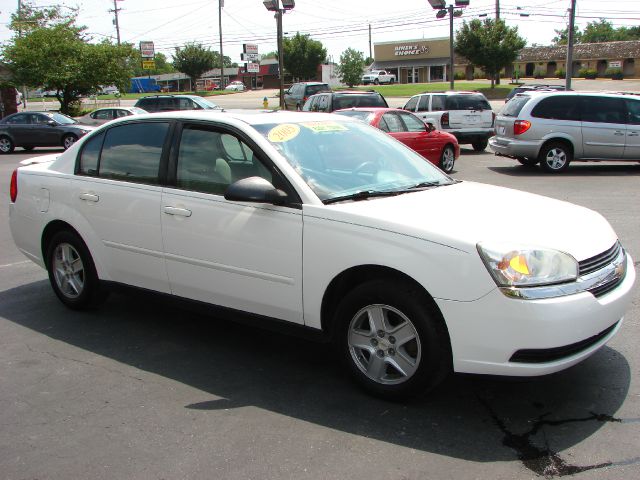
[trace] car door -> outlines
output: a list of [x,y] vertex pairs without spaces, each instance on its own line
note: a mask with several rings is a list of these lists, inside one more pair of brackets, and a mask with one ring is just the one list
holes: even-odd
[[229,201],[224,198],[224,192],[231,183],[247,176],[261,176],[278,186],[281,179],[269,165],[259,159],[264,156],[249,146],[250,141],[225,127],[208,124],[186,123],[181,130],[178,143],[172,152],[170,166],[172,187],[164,188],[162,203],[162,232],[168,273],[172,292],[179,296],[302,324],[302,210],[291,206],[277,206],[269,204]]
[[628,113],[628,121],[626,134],[626,140],[624,154],[624,159],[636,160],[640,160],[640,100],[636,99],[628,98],[625,101]]
[[623,157],[625,147],[627,131],[627,121],[626,106],[622,98],[599,96],[586,96],[581,96],[582,108],[582,116],[583,158],[619,159]]
[[51,146],[61,145],[62,141],[63,129],[56,124],[49,124],[52,120],[49,116],[38,113],[32,113],[30,121],[30,133],[31,137],[30,142],[32,145]]
[[411,148],[413,148],[415,134],[407,131],[407,127],[396,112],[388,112],[383,114],[377,127],[386,132],[394,138],[400,141]]
[[71,196],[74,203],[74,210],[81,215],[84,228],[90,233],[86,236],[101,253],[102,266],[113,281],[166,293],[170,292],[163,252],[160,212],[162,189],[160,185],[160,174],[166,164],[166,145],[171,124],[167,121],[147,121],[114,126],[105,131],[93,136],[82,146],[76,175],[71,185]]
[[441,142],[437,135],[432,135],[432,132],[427,131],[425,123],[415,116],[407,112],[397,112],[406,127],[407,133],[407,137],[410,143],[406,144],[424,157],[435,163],[439,161],[440,152],[442,147]]
[[7,118],[6,123],[6,129],[13,139],[15,144],[19,146],[22,145],[27,145],[31,144],[30,139],[30,114],[20,113]]

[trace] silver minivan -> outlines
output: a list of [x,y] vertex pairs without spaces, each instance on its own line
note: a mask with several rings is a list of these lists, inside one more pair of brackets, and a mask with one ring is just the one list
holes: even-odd
[[640,96],[614,93],[560,92],[527,92],[516,96],[507,103],[496,119],[496,134],[488,143],[496,155],[514,158],[527,167],[539,164],[544,171],[552,173],[566,170],[571,161],[606,160],[623,160],[640,161]]

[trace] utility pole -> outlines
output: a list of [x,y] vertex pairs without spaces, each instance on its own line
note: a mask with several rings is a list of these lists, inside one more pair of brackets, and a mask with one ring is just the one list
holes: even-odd
[[453,21],[454,15],[454,5],[452,4],[447,7],[450,20],[450,73],[449,71],[450,77],[450,90],[454,91],[454,29],[454,25]]
[[565,88],[570,91],[573,69],[573,52],[574,34],[575,20],[576,0],[571,0],[570,20],[569,25],[568,37],[567,52],[565,74]]
[[285,111],[284,94],[284,77],[283,54],[283,35],[282,18],[284,10],[279,7],[279,0],[276,0],[277,10],[275,14],[277,22],[277,47],[278,53],[279,75],[279,86],[280,94],[279,98],[280,102],[280,109]]
[[369,34],[369,58],[373,58],[372,55],[372,36],[371,29],[371,25],[370,22],[368,26]]
[[495,0],[495,16],[496,20],[499,20],[500,18],[500,0]]
[[122,44],[121,43],[119,25],[118,13],[121,9],[117,7],[117,0],[113,0],[114,5],[114,9],[109,11],[114,13],[115,17],[114,23],[116,28],[117,42],[118,45]]
[[[18,0],[18,36],[22,38],[22,0]],[[27,102],[26,87],[23,83],[22,88],[22,100],[25,111],[27,107]]]
[[222,91],[225,87],[224,72],[224,57],[223,52],[222,29],[222,21],[221,17],[222,13],[222,9],[224,5],[224,0],[219,0],[219,33],[220,55],[220,68],[221,72],[220,83],[220,88]]

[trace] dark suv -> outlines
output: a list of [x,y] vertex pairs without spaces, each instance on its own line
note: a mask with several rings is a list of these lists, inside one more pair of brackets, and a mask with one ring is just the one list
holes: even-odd
[[199,96],[189,95],[154,95],[141,98],[136,102],[135,107],[141,108],[150,113],[183,110],[220,109],[220,107],[204,98]]
[[381,107],[388,108],[388,104],[382,95],[375,91],[362,91],[357,90],[353,91],[342,91],[321,93],[311,96],[304,105],[303,111],[325,112],[327,113],[346,108],[360,108]]
[[294,83],[289,89],[284,92],[284,104],[285,110],[302,110],[303,106],[309,97],[319,92],[330,91],[331,89],[327,83],[315,82],[302,82],[298,83]]

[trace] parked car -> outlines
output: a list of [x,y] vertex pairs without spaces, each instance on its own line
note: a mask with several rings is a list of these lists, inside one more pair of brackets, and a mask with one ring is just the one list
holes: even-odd
[[295,83],[288,89],[284,93],[284,110],[296,110],[300,111],[309,97],[319,92],[327,91],[331,91],[331,89],[327,83],[315,82],[302,82],[298,83]]
[[234,81],[230,83],[229,83],[226,88],[227,90],[238,91],[243,91],[247,90],[243,82],[239,81]]
[[388,108],[388,105],[384,97],[379,93],[375,91],[347,90],[342,91],[326,92],[315,94],[308,98],[302,109],[304,111],[323,112],[328,113],[342,109],[356,107],[379,107]]
[[[333,341],[350,374],[371,393],[394,398],[437,385],[450,371],[504,375],[540,375],[562,370],[589,357],[616,334],[633,296],[634,265],[607,221],[599,213],[561,201],[493,186],[454,180],[387,134],[360,121],[341,116],[311,113],[245,114],[187,111],[129,117],[108,123],[50,162],[19,167],[11,176],[9,214],[11,231],[17,247],[30,259],[48,270],[51,287],[62,303],[72,309],[90,308],[104,300],[108,285],[126,285],[220,306],[239,320],[245,311],[265,324],[274,319]],[[517,215],[505,215],[505,207],[517,205]]]
[[362,76],[362,80],[361,80],[364,85],[373,84],[392,84],[396,82],[396,75],[388,72],[384,70],[374,70]]
[[149,113],[140,108],[134,107],[107,107],[105,108],[101,108],[80,117],[76,117],[76,120],[80,123],[86,125],[101,125],[114,119],[138,114]]
[[60,146],[67,149],[80,138],[95,128],[91,126],[79,124],[76,120],[60,113],[52,112],[27,111],[13,114],[0,120],[0,153],[5,154],[13,152],[16,147],[21,147],[25,150],[31,150],[36,147],[55,147]]
[[475,151],[482,151],[486,148],[489,138],[494,135],[494,122],[495,116],[488,101],[483,94],[476,92],[468,92],[449,91],[445,92],[434,92],[415,95],[404,105],[403,109],[413,112],[425,122],[432,123],[439,130],[445,131],[454,135],[460,144],[471,144]]
[[345,110],[339,110],[334,113],[359,119],[385,132],[406,145],[421,155],[435,165],[439,166],[444,172],[449,173],[453,171],[455,160],[459,157],[460,149],[456,138],[452,135],[441,131],[437,131],[433,125],[425,123],[413,114],[400,109],[382,108],[354,108]]
[[567,87],[559,85],[533,84],[535,85],[522,85],[518,87],[513,88],[507,95],[505,99],[505,104],[514,96],[519,93],[524,93],[532,91],[565,91]]
[[531,92],[526,94],[518,94],[505,106],[496,120],[496,136],[490,140],[491,149],[498,155],[514,158],[527,167],[539,164],[545,172],[554,173],[565,171],[572,161],[607,160],[640,161],[640,97],[620,94],[573,92]]
[[104,86],[106,87],[101,87],[100,92],[101,95],[119,95],[120,93],[117,87],[113,86]]
[[140,108],[150,113],[157,112],[162,112],[182,110],[211,110],[222,109],[217,105],[203,97],[192,95],[151,95],[153,96],[142,97],[135,103],[135,107]]

